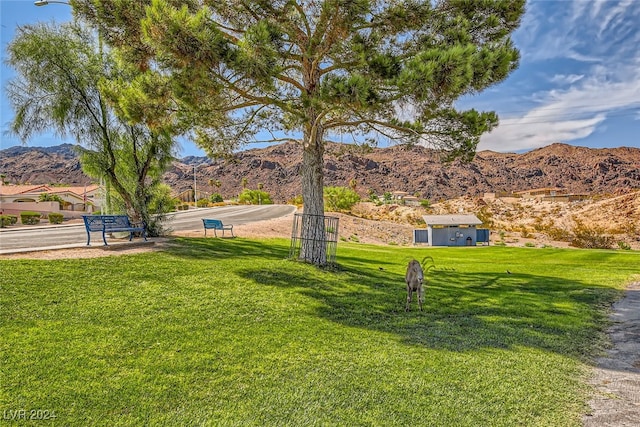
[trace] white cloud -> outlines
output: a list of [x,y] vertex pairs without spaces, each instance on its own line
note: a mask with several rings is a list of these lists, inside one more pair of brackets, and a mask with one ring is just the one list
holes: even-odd
[[516,151],[536,148],[556,142],[568,142],[589,136],[602,126],[607,117],[617,112],[640,108],[640,70],[632,64],[613,71],[602,66],[593,68],[593,75],[579,80],[579,84],[563,90],[555,89],[535,94],[538,106],[519,116],[504,114],[499,126],[491,133],[484,135],[478,148],[499,151]]
[[614,3],[614,7],[606,11],[606,14],[600,23],[600,27],[598,33],[600,35],[609,29],[613,27],[619,26],[622,21],[625,20],[625,16],[628,9],[632,4],[632,0],[624,0],[618,3],[612,2],[608,4]]
[[572,84],[584,78],[584,75],[572,74],[566,75],[560,74],[556,74],[550,79],[552,83],[565,84]]
[[[501,116],[501,124],[491,133],[483,136],[478,148],[499,151],[518,151],[536,148],[556,142],[569,142],[587,137],[598,131],[606,130],[606,119],[613,116],[625,116],[640,121],[640,113],[633,112],[640,107],[640,29],[640,0],[624,0],[616,2],[601,0],[588,1],[574,0],[570,8],[560,2],[529,2],[527,28],[537,30],[537,34],[529,34],[521,38],[522,57],[530,62],[545,61],[549,73],[545,80],[556,87],[531,93],[523,108],[514,108],[510,111],[500,111],[500,103],[496,101],[495,108]],[[514,109],[522,110],[531,103],[535,104],[520,115]],[[556,61],[571,58],[575,63]],[[563,68],[553,69],[555,63],[562,64]]]
[[477,150],[489,150],[505,152],[528,150],[548,145],[557,142],[564,142],[587,137],[595,131],[598,125],[604,121],[606,117],[602,114],[586,119],[562,120],[554,121],[533,121],[526,117],[501,120],[500,126],[492,132],[483,136]]

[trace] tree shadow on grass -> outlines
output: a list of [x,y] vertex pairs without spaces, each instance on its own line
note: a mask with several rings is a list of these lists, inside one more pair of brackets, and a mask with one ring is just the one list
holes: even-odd
[[239,238],[230,239],[214,238],[177,238],[167,245],[165,252],[171,255],[195,260],[202,259],[210,260],[215,258],[228,259],[236,257],[259,256],[262,258],[283,259],[287,258],[289,253],[289,248],[284,240],[280,243],[275,241],[269,242]]
[[415,299],[410,312],[404,312],[406,297],[403,276],[380,269],[365,259],[362,265],[371,264],[369,269],[349,268],[327,273],[321,278],[311,279],[303,267],[298,271],[278,272],[246,269],[235,273],[258,284],[286,288],[297,288],[301,294],[314,298],[322,303],[318,311],[319,316],[344,325],[395,334],[408,344],[455,351],[467,351],[482,348],[508,348],[516,346],[534,347],[585,360],[592,356],[594,345],[604,346],[599,325],[606,319],[592,308],[599,304],[610,304],[619,294],[607,287],[586,286],[582,283],[561,278],[521,274],[470,273],[436,270],[431,272],[425,295],[424,311],[419,313]]

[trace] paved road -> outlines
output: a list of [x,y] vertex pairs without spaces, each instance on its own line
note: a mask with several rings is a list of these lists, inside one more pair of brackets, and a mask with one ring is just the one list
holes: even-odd
[[[39,226],[15,226],[10,228],[0,229],[0,254],[23,249],[47,249],[45,248],[85,245],[87,237],[84,225],[80,224],[47,225]],[[223,223],[236,225],[282,217],[295,211],[295,207],[288,205],[264,205],[252,206],[225,206],[209,208],[202,208],[179,212],[170,215],[167,225],[170,231],[202,230],[202,218],[210,218],[221,219]],[[100,233],[92,233],[91,246],[103,245]]]

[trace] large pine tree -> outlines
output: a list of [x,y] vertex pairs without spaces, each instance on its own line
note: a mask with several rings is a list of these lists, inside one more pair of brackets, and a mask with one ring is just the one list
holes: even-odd
[[[323,215],[323,158],[325,137],[331,133],[349,133],[362,136],[382,135],[395,141],[426,144],[442,150],[451,158],[472,159],[481,134],[492,129],[498,122],[493,112],[458,111],[453,104],[459,97],[482,90],[501,81],[517,67],[519,55],[510,38],[524,11],[524,0],[224,0],[182,1],[72,0],[75,11],[98,26],[105,39],[122,50],[123,57],[146,71],[171,76],[175,97],[184,109],[183,117],[190,123],[200,145],[212,154],[233,149],[254,139],[258,132],[267,130],[279,134],[302,135],[303,155],[302,181],[304,213],[312,219]],[[325,246],[311,243],[324,234],[321,221],[308,220],[303,230],[301,258],[318,265],[326,262]]]

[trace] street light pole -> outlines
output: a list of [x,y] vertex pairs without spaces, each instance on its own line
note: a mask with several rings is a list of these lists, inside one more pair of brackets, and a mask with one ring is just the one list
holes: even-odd
[[197,186],[196,171],[196,167],[195,163],[193,167],[194,183],[194,207],[197,207]]
[[45,6],[51,3],[55,3],[60,4],[70,5],[71,4],[69,2],[61,1],[50,0],[52,1],[44,0],[38,0],[40,1],[35,1],[34,4],[36,6]]

